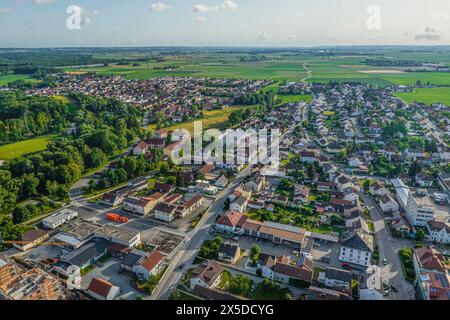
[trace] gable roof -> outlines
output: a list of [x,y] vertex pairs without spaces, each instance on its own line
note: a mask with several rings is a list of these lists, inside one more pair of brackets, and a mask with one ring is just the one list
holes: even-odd
[[156,250],[154,251],[152,251],[147,258],[142,261],[140,265],[144,268],[149,271],[151,271],[164,259],[164,255],[160,252]]
[[212,261],[208,261],[208,262],[201,265],[194,269],[192,273],[192,278],[199,278],[205,283],[210,286],[219,278],[224,270],[223,266],[218,263],[219,262]]
[[217,224],[219,224],[231,227],[242,226],[244,225],[248,218],[243,214],[237,211],[230,211],[230,212],[220,218],[217,222]]
[[434,270],[445,273],[450,267],[446,266],[444,256],[432,247],[430,246],[426,247],[415,249],[415,253],[421,267],[428,270]]
[[352,278],[352,274],[351,272],[347,270],[339,269],[331,267],[327,267],[325,273],[326,278],[331,279],[333,279],[348,283],[351,283]]
[[343,246],[360,250],[373,252],[374,248],[374,241],[373,236],[362,230],[357,230],[356,232],[352,232],[348,234],[348,236],[342,243]]
[[109,282],[105,280],[98,278],[93,278],[90,283],[88,289],[88,291],[92,292],[96,294],[105,298],[107,298],[107,297],[111,290],[114,286]]

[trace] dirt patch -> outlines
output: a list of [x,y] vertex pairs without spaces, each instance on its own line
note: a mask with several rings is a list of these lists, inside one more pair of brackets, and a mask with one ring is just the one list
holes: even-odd
[[405,73],[405,72],[398,70],[386,69],[388,70],[362,70],[358,71],[359,73],[370,74],[400,74]]
[[82,75],[87,73],[89,72],[83,71],[67,71],[64,73],[71,75]]

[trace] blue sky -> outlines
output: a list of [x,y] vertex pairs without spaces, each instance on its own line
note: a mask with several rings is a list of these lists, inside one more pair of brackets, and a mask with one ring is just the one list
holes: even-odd
[[[171,45],[214,46],[303,46],[326,45],[369,45],[384,44],[441,45],[450,44],[450,1],[444,0],[242,0],[0,0],[0,47],[104,46],[167,46]],[[83,8],[81,17],[82,25],[80,30],[69,30],[65,24],[70,15],[65,12],[70,4]]]

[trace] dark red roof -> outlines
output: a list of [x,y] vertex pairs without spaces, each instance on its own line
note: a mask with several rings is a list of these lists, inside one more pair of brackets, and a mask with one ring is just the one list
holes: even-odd
[[112,284],[102,279],[98,278],[93,278],[90,283],[89,288],[88,286],[88,291],[90,291],[97,294],[98,295],[106,298],[108,295],[110,291],[113,286]]

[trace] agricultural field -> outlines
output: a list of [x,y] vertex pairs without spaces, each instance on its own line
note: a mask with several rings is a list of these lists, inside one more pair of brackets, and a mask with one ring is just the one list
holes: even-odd
[[414,92],[402,92],[394,94],[398,97],[402,99],[406,102],[411,104],[417,102],[424,103],[430,105],[434,103],[442,103],[446,105],[450,105],[450,88],[444,87],[439,88],[419,88],[414,90]]
[[[365,61],[371,55],[351,56],[341,56],[321,57],[272,54],[266,55],[273,60],[268,61],[243,63],[238,60],[239,55],[221,54],[214,54],[206,55],[200,54],[164,56],[164,62],[139,62],[139,65],[133,66],[132,59],[140,57],[136,55],[127,56],[131,64],[127,65],[115,65],[80,68],[63,68],[67,72],[76,73],[95,72],[101,74],[110,74],[123,75],[130,79],[145,79],[166,76],[174,76],[251,79],[267,79],[277,81],[301,81],[305,79],[310,82],[327,82],[331,81],[344,82],[364,82],[378,86],[401,85],[411,85],[420,80],[424,83],[430,82],[440,86],[450,86],[450,74],[434,72],[402,72],[399,68],[370,66],[366,65]],[[425,54],[418,57],[394,52],[401,59],[408,59],[420,61],[435,61],[450,64],[450,56],[440,56],[436,53]],[[154,68],[177,66],[178,68],[167,70]],[[305,64],[312,74],[309,79]]]
[[55,139],[58,135],[50,135],[41,137],[22,141],[11,144],[0,146],[0,160],[10,160],[15,159],[27,154],[35,152],[42,151],[46,149],[49,141]]
[[[202,126],[203,130],[214,128],[220,129],[224,128],[228,120],[229,115],[234,111],[239,110],[243,110],[247,108],[251,108],[251,106],[235,106],[219,110],[203,111],[203,119],[197,119],[187,122],[180,123],[167,127],[168,130],[184,129],[188,130],[192,135],[194,131],[194,123],[197,121],[202,121]],[[153,124],[149,126],[150,129],[155,130],[157,125]]]
[[6,86],[8,83],[13,82],[19,80],[31,80],[31,78],[29,75],[25,75],[9,74],[11,75],[6,75],[0,76],[0,86]]

